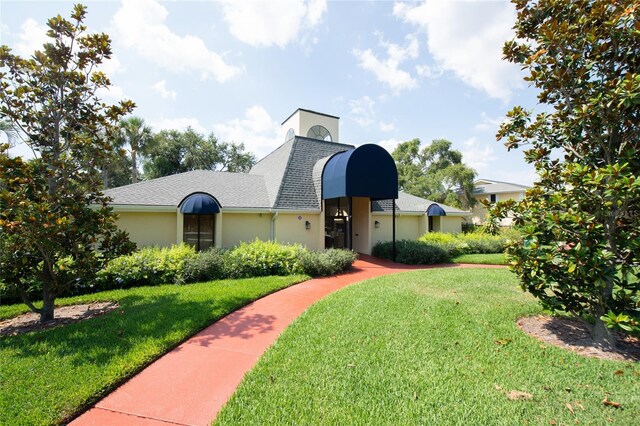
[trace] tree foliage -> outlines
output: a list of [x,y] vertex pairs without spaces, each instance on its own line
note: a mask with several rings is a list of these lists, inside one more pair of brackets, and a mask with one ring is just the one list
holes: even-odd
[[138,183],[138,155],[145,155],[150,152],[154,143],[153,133],[150,127],[146,125],[144,119],[134,116],[120,120],[119,125],[120,130],[116,139],[118,147],[128,149],[130,156],[131,183]]
[[498,203],[496,213],[503,216],[511,209],[516,225],[525,233],[523,242],[513,244],[508,250],[508,255],[523,287],[539,299],[545,307],[557,312],[567,313],[594,321],[593,338],[603,346],[615,345],[610,328],[618,327],[628,331],[640,331],[640,155],[640,5],[636,0],[542,1],[515,1],[517,10],[516,39],[505,44],[503,53],[509,61],[520,64],[528,74],[526,79],[539,90],[539,102],[549,105],[548,111],[537,114],[520,107],[513,108],[496,136],[510,149],[526,146],[525,160],[535,165],[539,180],[521,202]]
[[144,165],[145,177],[150,179],[195,170],[212,170],[234,172],[248,172],[256,160],[252,153],[245,152],[243,144],[220,142],[212,132],[208,137],[196,132],[191,127],[185,131],[171,130],[164,130],[155,135],[153,147],[147,153],[148,158]]
[[[107,204],[108,199],[99,192],[102,182],[101,171],[114,148],[111,143],[116,122],[135,107],[130,100],[107,106],[96,94],[97,90],[111,85],[107,76],[96,68],[111,55],[110,40],[106,34],[87,34],[85,25],[86,7],[75,5],[70,20],[57,16],[47,21],[49,42],[27,59],[14,55],[8,46],[0,46],[0,118],[18,129],[37,157],[25,162],[21,157],[11,158],[4,151],[0,155],[0,280],[17,288],[31,309],[40,313],[41,321],[53,319],[55,298],[62,291],[94,273],[104,260],[119,254],[130,247],[125,234],[117,230],[113,213]],[[38,310],[27,297],[31,286],[42,286],[43,307]]]
[[[449,205],[464,208],[469,208],[474,204],[473,191],[473,183],[476,173],[462,162],[462,155],[459,151],[451,149],[452,143],[443,139],[435,140],[429,145],[421,149],[419,138],[399,144],[392,154],[397,166],[400,189],[414,195]],[[457,192],[461,190],[462,196]]]

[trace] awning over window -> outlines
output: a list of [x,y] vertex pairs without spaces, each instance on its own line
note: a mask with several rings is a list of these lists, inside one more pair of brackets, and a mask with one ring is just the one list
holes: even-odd
[[446,216],[446,213],[442,207],[435,203],[430,205],[427,209],[426,214],[427,212],[427,216]]
[[342,197],[368,197],[372,199],[398,199],[398,177],[394,160],[384,148],[373,144],[366,144],[357,148],[339,153],[330,158],[324,168],[322,176],[322,199],[328,199]]
[[181,214],[211,214],[220,212],[220,208],[218,202],[211,195],[204,193],[193,193],[185,198],[179,205]]

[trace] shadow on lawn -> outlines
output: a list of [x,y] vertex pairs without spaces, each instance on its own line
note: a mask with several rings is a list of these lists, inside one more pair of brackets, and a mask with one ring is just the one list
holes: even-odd
[[[64,359],[66,363],[75,367],[87,364],[107,368],[115,359],[122,358],[129,368],[134,367],[126,359],[126,354],[147,343],[158,348],[147,355],[149,361],[225,315],[249,303],[255,296],[233,296],[217,297],[213,294],[210,300],[198,301],[186,301],[177,293],[154,296],[131,295],[119,298],[120,308],[99,317],[49,330],[12,337],[2,337],[2,347],[24,358],[30,357],[37,358],[45,356],[49,359]],[[251,318],[245,318],[237,322],[227,333],[236,333],[240,330],[248,337],[254,327],[250,325]],[[267,330],[269,318],[258,319],[261,324],[256,330]]]

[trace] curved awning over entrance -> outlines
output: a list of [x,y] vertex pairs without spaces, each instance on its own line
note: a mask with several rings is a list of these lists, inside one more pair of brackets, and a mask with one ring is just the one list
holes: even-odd
[[181,214],[211,214],[220,212],[220,207],[215,198],[208,194],[204,193],[193,193],[182,200],[179,205]]
[[327,161],[322,174],[322,199],[328,199],[342,197],[368,197],[372,199],[398,199],[398,180],[397,171],[394,160],[384,148],[373,144],[366,144],[356,148],[336,154]]
[[428,207],[426,212],[427,216],[446,216],[446,212],[445,211],[442,207],[437,204],[433,203],[435,204],[432,204]]

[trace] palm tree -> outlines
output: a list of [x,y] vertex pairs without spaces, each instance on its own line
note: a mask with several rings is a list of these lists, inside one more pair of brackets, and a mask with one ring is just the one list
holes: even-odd
[[3,120],[0,120],[0,131],[6,135],[9,146],[8,148],[14,147],[18,141],[19,135],[17,131],[13,125],[7,121]]
[[137,160],[138,154],[143,154],[147,152],[153,142],[152,131],[150,127],[145,124],[144,119],[134,116],[120,121],[120,128],[121,128],[119,141],[121,146],[128,145],[131,156],[132,170],[131,179],[132,183],[137,183],[138,179],[138,175]]

